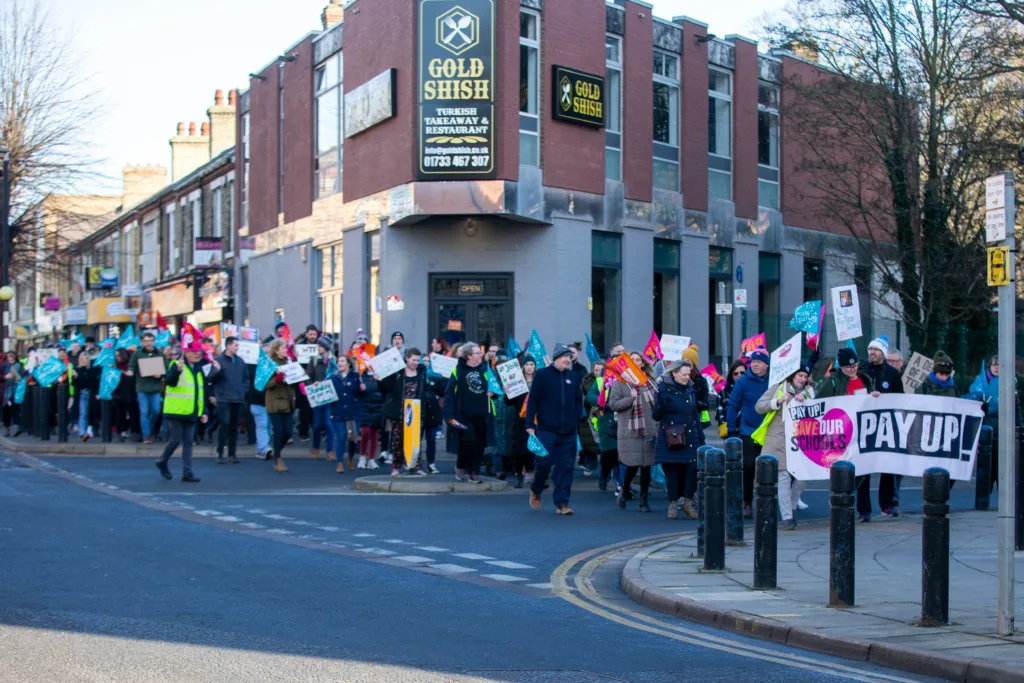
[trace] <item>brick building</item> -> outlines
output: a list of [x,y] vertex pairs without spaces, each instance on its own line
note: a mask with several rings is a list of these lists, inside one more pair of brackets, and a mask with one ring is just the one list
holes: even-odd
[[[323,30],[306,35],[253,75],[239,102],[238,202],[241,235],[256,249],[246,268],[245,319],[264,329],[283,317],[295,327],[311,321],[349,341],[361,327],[381,342],[396,328],[418,347],[433,336],[503,343],[510,334],[523,341],[535,327],[547,342],[577,340],[587,331],[603,352],[616,340],[640,348],[651,332],[689,335],[708,357],[734,356],[742,334],[766,329],[770,345],[779,342],[793,308],[808,299],[828,298],[828,288],[854,281],[868,288],[874,279],[867,263],[858,263],[856,240],[819,224],[811,186],[800,170],[801,150],[778,117],[788,75],[814,74],[819,67],[788,52],[759,53],[755,41],[737,35],[717,38],[699,21],[685,17],[662,20],[640,1],[497,0],[352,0],[342,9],[335,0],[324,11]],[[714,311],[719,297],[730,303],[743,292],[748,306],[723,321]],[[861,301],[865,318],[880,315],[866,295]]]

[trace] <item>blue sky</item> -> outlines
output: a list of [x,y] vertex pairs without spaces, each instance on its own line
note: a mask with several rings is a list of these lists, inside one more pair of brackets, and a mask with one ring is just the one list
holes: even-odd
[[[177,121],[203,121],[216,89],[247,88],[248,73],[258,70],[305,34],[320,27],[319,15],[327,0],[39,0],[50,7],[52,20],[64,27],[70,35],[84,75],[90,75],[88,87],[99,94],[106,110],[90,135],[89,148],[100,161],[98,177],[81,191],[119,191],[121,167],[130,163],[159,163],[169,166],[168,139],[174,134]],[[684,14],[709,24],[709,30],[720,36],[735,33],[754,36],[763,12],[783,6],[782,0],[736,0],[708,5],[681,0],[654,0],[654,15],[665,18]]]

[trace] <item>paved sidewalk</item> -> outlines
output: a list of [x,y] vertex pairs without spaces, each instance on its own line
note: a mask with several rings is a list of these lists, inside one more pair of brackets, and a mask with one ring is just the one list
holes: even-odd
[[995,637],[997,597],[996,513],[968,511],[951,514],[950,626],[928,628],[914,625],[920,617],[921,581],[921,515],[908,515],[856,525],[856,608],[828,609],[829,531],[827,521],[804,523],[795,532],[779,532],[778,591],[753,591],[753,532],[747,528],[747,547],[727,547],[726,572],[703,572],[703,559],[695,558],[696,542],[694,535],[648,547],[633,557],[622,572],[622,587],[632,598],[644,605],[694,621],[818,651],[961,681],[1024,682],[1024,553],[1016,553],[1016,636],[1005,638]]

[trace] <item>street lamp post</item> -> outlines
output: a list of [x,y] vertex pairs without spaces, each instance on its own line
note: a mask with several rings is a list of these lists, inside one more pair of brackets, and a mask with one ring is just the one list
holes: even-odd
[[[0,157],[2,157],[2,196],[0,196],[0,301],[6,302],[11,300],[13,293],[9,286],[10,252],[10,223],[9,219],[10,207],[10,177],[9,150],[5,147],[0,146]],[[0,349],[2,349],[8,330],[9,320],[0,320]],[[13,314],[9,313],[8,317],[13,318]]]

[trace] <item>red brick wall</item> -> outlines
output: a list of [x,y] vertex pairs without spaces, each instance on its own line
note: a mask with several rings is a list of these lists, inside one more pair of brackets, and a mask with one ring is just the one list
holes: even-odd
[[[785,114],[786,107],[790,106],[796,96],[793,79],[805,86],[824,76],[821,70],[805,62],[783,56],[783,83],[780,93],[780,108],[782,113],[780,123],[780,202],[786,224],[809,229],[826,230],[821,224],[821,202],[818,197],[819,191],[813,184],[810,172],[801,168],[801,163],[811,152],[804,147],[805,142],[797,137],[787,122]],[[837,227],[834,232],[842,232]]]
[[606,23],[606,11],[604,3],[567,0],[554,0],[546,3],[542,18],[543,28],[541,90],[541,142],[543,150],[543,182],[547,186],[599,194],[603,194],[605,186],[605,130],[553,120],[552,113],[555,106],[552,79],[552,65],[564,66],[595,74],[604,74],[605,62],[604,38]]
[[507,1],[497,2],[495,7],[496,35],[495,57],[497,64],[495,70],[495,149],[497,178],[518,181],[519,163],[518,149],[519,111],[519,2]]
[[285,63],[283,71],[284,87],[284,222],[291,222],[311,215],[312,211],[314,173],[313,164],[315,136],[314,132],[312,58],[313,60],[312,35],[288,53],[297,57],[295,62]]
[[648,202],[652,201],[653,107],[653,30],[650,10],[646,6],[627,1],[625,7],[625,34],[623,42],[623,87],[622,110],[623,144],[623,179],[626,199]]
[[733,104],[734,137],[733,156],[733,195],[737,217],[756,219],[758,210],[757,171],[757,113],[758,77],[759,73],[757,45],[737,39],[735,43],[735,60]]
[[680,109],[682,120],[681,143],[681,170],[684,207],[698,211],[708,211],[708,52],[707,43],[697,43],[697,37],[707,35],[707,29],[699,24],[683,21],[683,51],[681,69],[682,88]]
[[261,74],[267,80],[250,79],[250,166],[249,189],[249,226],[251,235],[256,235],[277,227],[279,193],[278,188],[278,94],[279,74],[276,62],[265,69]]
[[347,93],[389,68],[397,68],[397,87],[396,116],[344,141],[343,180],[343,194],[346,202],[413,181],[417,146],[416,45],[416,31],[417,3],[413,0],[359,0],[346,8],[344,34],[344,88]]

